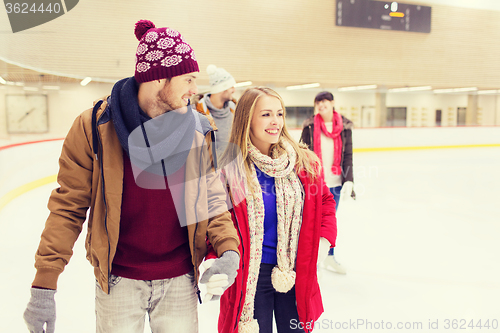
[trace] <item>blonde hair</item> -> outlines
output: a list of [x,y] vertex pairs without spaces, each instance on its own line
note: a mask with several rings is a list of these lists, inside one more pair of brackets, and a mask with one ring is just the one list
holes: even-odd
[[[245,175],[247,179],[251,179],[252,175],[250,165],[252,163],[248,154],[247,146],[250,139],[250,126],[257,102],[262,96],[266,95],[274,97],[280,101],[283,111],[283,117],[286,118],[286,111],[283,99],[276,91],[266,87],[251,87],[245,91],[238,101],[234,115],[228,146],[222,155],[221,160],[221,165],[228,165],[232,162],[236,162],[237,169],[232,172],[236,171],[241,176]],[[290,143],[297,154],[295,169],[297,173],[303,171],[307,173],[309,178],[313,181],[321,173],[321,164],[317,156],[304,145],[296,142],[289,133],[285,121],[280,134],[280,139],[284,138]],[[281,139],[279,142],[270,146],[270,152],[278,145],[280,145]]]

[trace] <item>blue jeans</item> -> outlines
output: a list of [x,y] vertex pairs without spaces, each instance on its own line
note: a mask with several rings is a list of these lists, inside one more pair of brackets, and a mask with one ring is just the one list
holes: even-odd
[[194,333],[198,332],[197,300],[195,289],[194,272],[173,278],[158,280],[137,280],[111,275],[110,282],[110,293],[106,294],[96,282],[96,333],[144,333],[146,312],[149,316],[149,321],[152,332],[165,333],[175,333],[179,332]]
[[[336,205],[335,208],[337,210],[340,198],[340,197],[342,186],[336,186],[338,187],[329,188],[330,192],[333,194]],[[334,248],[330,248],[328,255],[334,256]]]
[[257,319],[259,326],[259,333],[272,333],[272,329],[273,311],[276,322],[278,333],[299,332],[305,331],[298,329],[298,324],[296,329],[292,329],[292,323],[299,323],[299,319],[296,304],[295,287],[286,293],[277,292],[272,285],[271,276],[271,272],[276,265],[261,263],[260,268],[259,275],[254,303],[254,318]]

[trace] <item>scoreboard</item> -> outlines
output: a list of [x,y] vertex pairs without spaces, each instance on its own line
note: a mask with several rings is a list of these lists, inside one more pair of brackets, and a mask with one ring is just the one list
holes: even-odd
[[431,29],[431,7],[427,6],[408,4],[404,3],[370,0],[336,0],[336,26],[356,27],[389,30],[408,31],[413,32],[430,33]]

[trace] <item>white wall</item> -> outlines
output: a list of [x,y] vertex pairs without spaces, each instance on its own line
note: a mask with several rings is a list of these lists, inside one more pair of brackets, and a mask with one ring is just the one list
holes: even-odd
[[482,125],[499,125],[500,119],[498,115],[500,111],[500,96],[488,95],[478,95],[478,123]]
[[[60,84],[61,90],[41,92],[48,94],[49,112],[49,133],[41,135],[20,134],[14,135],[7,133],[6,124],[5,94],[21,94],[25,92],[21,87],[0,85],[0,139],[14,141],[28,141],[43,138],[61,137],[65,136],[74,119],[82,112],[92,106],[92,102],[110,93],[113,84],[99,83],[91,83],[85,87],[75,84]],[[387,93],[386,106],[391,107],[407,107],[408,115],[407,120],[408,127],[423,127],[435,125],[435,109],[442,109],[442,126],[456,126],[457,107],[467,107],[467,95],[435,94],[428,92],[422,93]],[[336,109],[354,122],[355,128],[361,128],[361,114],[363,107],[375,107],[375,92],[371,91],[361,92],[338,92],[334,89],[322,88],[290,91],[283,88],[274,89],[282,96],[287,106],[313,106],[314,98],[317,93],[324,90],[332,91],[335,97]],[[478,124],[487,126],[500,125],[500,95],[478,95]],[[234,97],[239,97],[246,88],[239,88]]]
[[[387,93],[386,107],[407,107],[407,127],[430,127],[435,126],[435,122],[436,110],[442,110],[442,126],[456,126],[457,122],[457,107],[468,107],[468,98],[467,94],[435,94],[431,92],[424,92],[420,93]],[[363,107],[375,107],[375,92],[337,92],[333,89],[315,89],[300,91],[288,91],[284,89],[276,89],[283,98],[287,106],[313,106],[314,97],[319,91],[328,90],[333,92],[335,98],[336,110],[344,115],[353,121],[356,127],[361,127],[361,114]],[[478,95],[478,125],[492,126],[496,125],[500,125],[500,96],[496,95]]]
[[496,103],[495,120],[495,125],[500,125],[500,96],[496,96]]
[[[436,110],[442,110],[442,126],[457,126],[457,107],[468,107],[468,98],[467,94],[435,94],[431,92],[411,93],[392,93],[388,92],[386,96],[386,107],[407,107],[407,127],[431,127],[435,125]],[[363,107],[375,107],[375,92],[371,91],[359,92],[338,92],[334,89],[314,89],[294,91],[289,91],[285,89],[275,89],[283,98],[287,106],[313,106],[314,97],[319,91],[328,90],[333,92],[335,100],[336,110],[338,111],[353,121],[356,127],[361,127],[361,119]],[[478,125],[484,125],[489,126],[500,125],[500,96],[490,95],[478,95]]]
[[[500,145],[500,127],[439,127],[427,128],[424,127],[420,128],[362,128],[353,130],[353,149],[372,148],[403,147],[446,146],[469,145],[494,144]],[[296,129],[290,131],[292,136],[297,140],[300,138],[301,130]]]
[[8,139],[12,141],[28,141],[36,139],[59,137],[64,137],[75,119],[80,113],[93,106],[93,101],[111,93],[112,84],[100,83],[94,83],[83,87],[78,84],[59,84],[61,90],[42,90],[39,92],[28,92],[31,94],[46,94],[48,98],[49,132],[44,134],[7,134],[6,118],[5,96],[8,94],[21,94],[26,93],[22,87],[12,86],[4,86],[0,91],[0,139]]
[[5,96],[7,89],[7,87],[3,85],[0,85],[0,139],[3,139],[7,138],[6,131],[6,115]]

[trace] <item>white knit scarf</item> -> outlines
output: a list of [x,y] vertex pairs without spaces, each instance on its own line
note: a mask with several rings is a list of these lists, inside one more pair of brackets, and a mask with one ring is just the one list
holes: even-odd
[[295,283],[295,265],[301,221],[303,199],[301,183],[294,169],[297,156],[295,151],[287,140],[283,139],[275,147],[271,153],[271,157],[263,154],[249,142],[248,147],[248,153],[252,162],[251,166],[252,178],[247,181],[257,190],[253,196],[247,187],[247,205],[250,241],[250,260],[245,301],[239,323],[239,333],[259,333],[258,321],[254,318],[254,302],[262,255],[262,247],[264,235],[264,205],[262,191],[256,173],[255,166],[268,175],[275,178],[275,187],[277,210],[277,231],[278,235],[277,252],[277,261],[278,265],[274,267],[271,275],[273,287],[279,292],[285,293],[292,289]]

